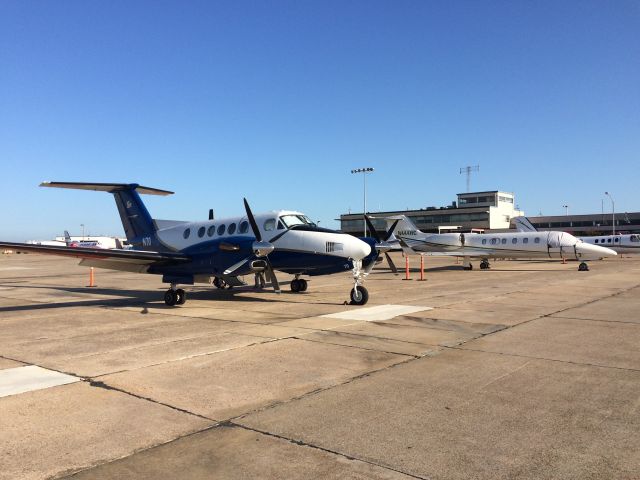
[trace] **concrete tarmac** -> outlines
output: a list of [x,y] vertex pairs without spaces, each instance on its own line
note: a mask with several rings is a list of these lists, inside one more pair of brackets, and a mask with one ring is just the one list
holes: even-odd
[[[156,276],[96,270],[96,288],[88,288],[89,272],[71,259],[34,255],[0,255],[0,479],[164,479],[310,478],[361,479],[640,479],[640,256],[590,262],[590,272],[577,272],[577,262],[495,261],[491,270],[463,271],[454,259],[426,258],[426,282],[417,281],[419,260],[412,259],[412,281],[403,281],[379,264],[366,281],[371,301],[364,307],[345,305],[352,285],[349,273],[311,279],[308,291],[297,295],[288,290],[289,275],[279,274],[284,293],[247,287],[222,290],[204,286],[188,286],[185,306],[165,307],[162,297],[165,287]],[[397,265],[405,263],[394,253]]]

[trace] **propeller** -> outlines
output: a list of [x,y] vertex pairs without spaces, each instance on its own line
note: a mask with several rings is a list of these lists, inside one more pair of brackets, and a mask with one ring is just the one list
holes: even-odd
[[388,232],[385,232],[384,238],[380,236],[379,232],[375,228],[367,215],[365,215],[365,220],[368,227],[370,231],[377,243],[375,246],[376,250],[380,253],[384,253],[386,259],[392,271],[395,275],[398,275],[398,271],[394,263],[388,253],[388,250],[392,248],[387,242],[392,235],[399,221],[400,220],[396,220],[392,225]]
[[244,204],[247,216],[256,240],[253,244],[253,250],[255,255],[263,258],[267,266],[267,273],[271,279],[274,290],[277,293],[282,293],[272,265],[267,255],[272,252],[275,248],[273,244],[269,242],[263,242],[261,233],[256,222],[246,198],[244,198]]

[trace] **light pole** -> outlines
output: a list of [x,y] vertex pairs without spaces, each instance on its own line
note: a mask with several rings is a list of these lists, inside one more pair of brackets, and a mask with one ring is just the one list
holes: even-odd
[[366,220],[364,216],[366,213],[366,174],[374,171],[374,168],[368,167],[353,169],[351,171],[352,174],[363,173],[363,216],[364,236],[367,237],[367,229]]
[[568,216],[568,213],[569,205],[563,205],[563,208],[565,208],[565,216]]
[[609,197],[611,201],[612,205],[612,234],[615,235],[615,204],[614,200],[610,194],[608,193],[610,192],[605,192],[605,195]]

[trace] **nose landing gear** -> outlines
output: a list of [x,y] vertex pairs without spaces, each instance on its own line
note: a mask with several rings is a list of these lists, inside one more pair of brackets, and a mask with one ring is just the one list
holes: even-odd
[[367,289],[361,285],[364,279],[368,274],[362,267],[362,260],[354,260],[353,262],[354,268],[353,266],[354,287],[350,293],[351,305],[363,305],[367,303],[369,296]]
[[585,262],[581,262],[579,265],[578,270],[581,271],[589,271],[589,267],[587,263]]

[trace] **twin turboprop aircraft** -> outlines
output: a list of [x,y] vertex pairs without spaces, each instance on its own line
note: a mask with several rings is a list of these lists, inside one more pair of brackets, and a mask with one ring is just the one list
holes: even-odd
[[471,258],[481,259],[480,269],[490,269],[489,258],[550,258],[567,259],[574,258],[580,261],[579,270],[588,270],[587,260],[592,260],[610,256],[616,256],[616,252],[608,248],[584,242],[567,233],[561,232],[528,232],[483,234],[473,233],[454,233],[432,234],[421,232],[410,219],[403,215],[386,218],[388,224],[398,225],[394,235],[399,241],[405,253],[435,256],[449,256],[462,257],[464,261],[464,269],[472,270]]
[[254,216],[246,200],[244,201],[246,216],[197,222],[153,220],[138,194],[169,195],[173,192],[131,184],[56,182],[44,182],[40,186],[99,191],[113,193],[128,243],[134,247],[129,250],[108,250],[97,248],[76,248],[0,242],[0,246],[20,251],[69,256],[81,258],[81,265],[117,270],[162,275],[163,282],[171,284],[164,296],[165,303],[170,306],[185,304],[186,293],[178,284],[213,283],[220,287],[246,284],[237,277],[253,273],[265,272],[271,280],[274,290],[279,293],[280,289],[275,270],[294,275],[295,279],[291,283],[292,292],[307,290],[307,283],[300,275],[321,275],[353,270],[354,285],[350,295],[352,304],[363,305],[368,301],[368,293],[361,283],[372,267],[378,254],[372,245],[350,235],[318,227],[299,211],[275,211]]

